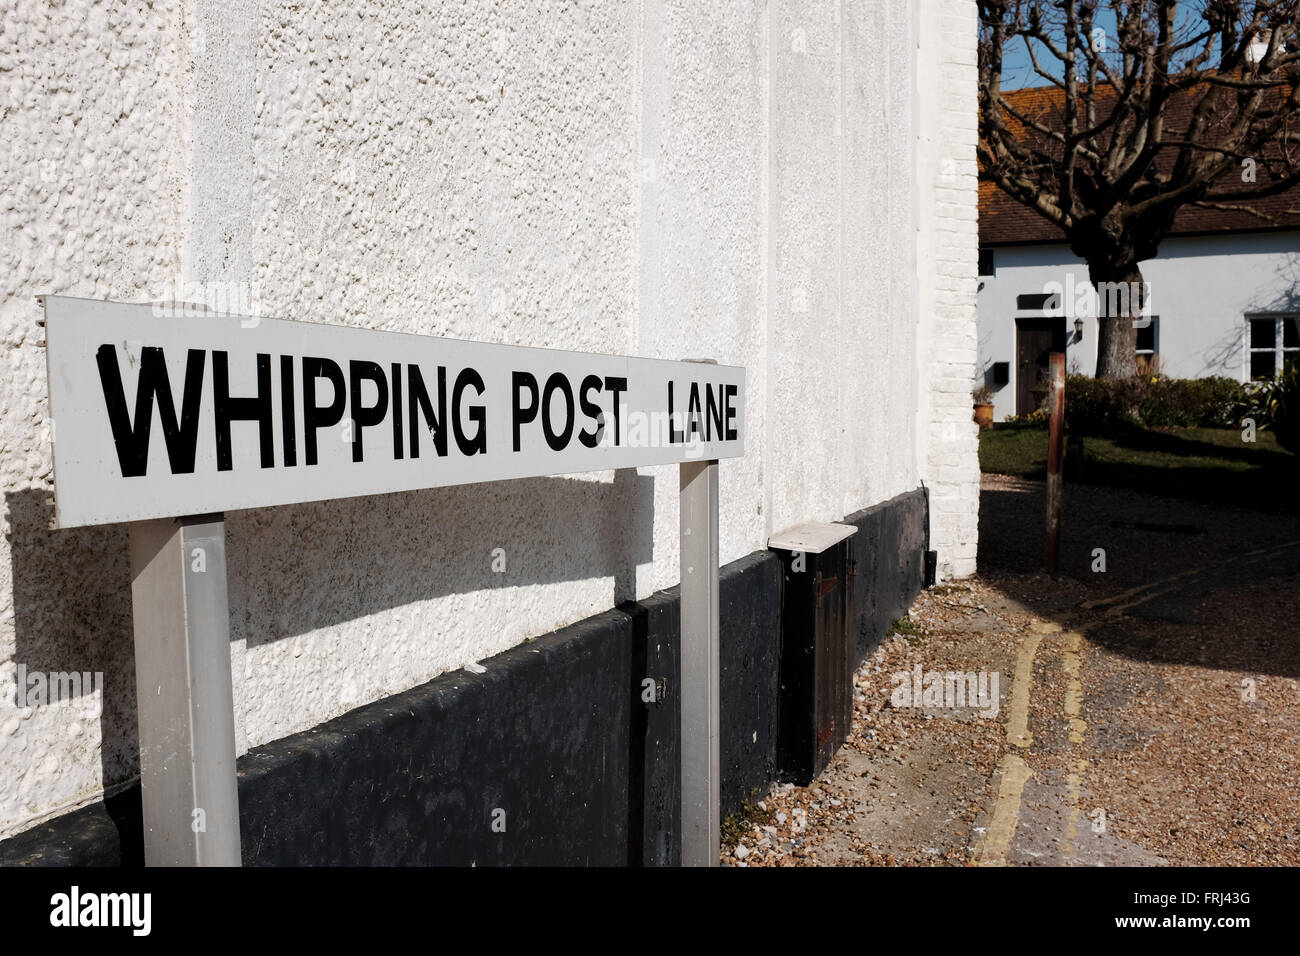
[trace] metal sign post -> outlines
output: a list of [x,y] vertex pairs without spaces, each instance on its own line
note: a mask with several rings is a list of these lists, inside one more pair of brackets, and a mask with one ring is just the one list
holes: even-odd
[[239,866],[241,862],[224,532],[222,515],[134,522],[129,529],[145,858],[148,866]]
[[681,806],[682,864],[689,866],[717,866],[720,850],[720,676],[718,505],[718,464],[717,460],[680,464],[680,514],[681,634]]

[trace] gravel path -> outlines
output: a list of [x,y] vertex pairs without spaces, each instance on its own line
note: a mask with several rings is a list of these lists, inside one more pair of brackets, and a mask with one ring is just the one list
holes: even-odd
[[[912,607],[907,632],[887,638],[856,673],[853,732],[829,768],[808,789],[779,784],[745,819],[728,821],[722,863],[739,866],[846,865],[1300,865],[1300,635],[1300,518],[1083,486],[1067,489],[1060,579],[1041,574],[1043,496],[1041,483],[985,475],[981,504],[980,577],[923,592]],[[997,708],[898,700],[896,691],[919,664],[922,671],[997,676]]]

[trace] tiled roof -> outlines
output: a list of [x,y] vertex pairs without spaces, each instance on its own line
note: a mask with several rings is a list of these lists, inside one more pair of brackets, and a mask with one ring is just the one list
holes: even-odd
[[[1300,190],[1299,186],[1277,195],[1250,201],[1249,206],[1276,220],[1272,223],[1248,213],[1186,205],[1177,213],[1171,235],[1255,231],[1263,229],[1300,229]],[[990,180],[979,181],[979,229],[981,245],[1021,243],[1059,243],[1065,240],[1063,232],[1041,215],[1007,195]],[[1005,92],[1006,97],[1017,111],[1048,126],[1060,126],[1064,91],[1055,85]],[[1196,101],[1199,90],[1194,89],[1174,98],[1166,108],[1166,125],[1176,129],[1185,123]],[[1257,168],[1258,186],[1268,183],[1268,170],[1262,164]],[[1231,169],[1222,181],[1229,186],[1239,181],[1240,173]],[[1170,146],[1157,161],[1162,166],[1173,159],[1174,149]],[[1013,127],[1020,125],[1012,118],[1008,118]]]

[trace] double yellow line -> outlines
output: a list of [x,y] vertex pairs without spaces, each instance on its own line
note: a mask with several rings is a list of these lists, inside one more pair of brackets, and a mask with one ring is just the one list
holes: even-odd
[[[1004,866],[1018,824],[1024,786],[1033,773],[1016,750],[1009,750],[999,763],[1000,785],[985,837],[978,849],[976,863],[982,866]],[[1007,744],[1012,748],[1027,749],[1032,743],[1032,735],[1027,724],[1034,658],[1045,633],[1051,633],[1050,625],[1028,636],[1017,649],[1006,727]]]
[[[1032,673],[1035,656],[1045,634],[1061,633],[1058,623],[1031,624],[1031,632],[1017,649],[1012,690],[1006,725],[1007,742],[1010,748],[999,763],[1000,783],[984,840],[976,847],[974,863],[983,866],[1004,866],[1019,822],[1024,788],[1033,773],[1019,753],[1031,747],[1033,737],[1028,726],[1028,711],[1032,686]],[[1081,716],[1084,695],[1080,677],[1081,663],[1080,650],[1088,632],[1123,615],[1128,610],[1168,592],[1174,585],[1210,570],[1202,567],[1183,571],[1106,598],[1081,603],[1081,610],[1098,612],[1100,616],[1065,633],[1062,649],[1063,667],[1069,680],[1062,707],[1068,724],[1070,744],[1082,744],[1087,727]],[[1080,815],[1079,798],[1088,761],[1080,756],[1074,761],[1067,783],[1070,806],[1064,843],[1065,857],[1073,862]],[[1220,559],[1215,567],[1255,559],[1300,546],[1300,540],[1293,540]]]
[[[975,863],[981,866],[1004,866],[1019,822],[1024,786],[1034,774],[1018,751],[1028,750],[1033,741],[1028,720],[1034,660],[1045,635],[1060,633],[1060,625],[1038,623],[1017,649],[1011,696],[1006,725],[1006,738],[1010,749],[999,763],[1000,783],[984,841],[977,847]],[[1083,744],[1086,724],[1081,718],[1083,690],[1080,678],[1081,660],[1079,653],[1084,637],[1078,629],[1066,633],[1063,648],[1063,665],[1069,679],[1063,705],[1065,716],[1070,728],[1069,739],[1072,744]],[[1078,802],[1087,761],[1079,758],[1068,778],[1070,809],[1064,848],[1067,858],[1073,859],[1080,810]]]

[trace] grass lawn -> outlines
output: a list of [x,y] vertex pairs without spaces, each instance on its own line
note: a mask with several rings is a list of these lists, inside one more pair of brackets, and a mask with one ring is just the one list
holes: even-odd
[[[1300,459],[1278,445],[1271,431],[1258,431],[1255,443],[1243,442],[1240,429],[1188,428],[1160,430],[1133,426],[1105,437],[1083,436],[1084,460],[1081,474],[1065,480],[1115,486],[1167,496],[1191,498],[1263,510],[1300,512]],[[1038,479],[1046,477],[1047,430],[1039,427],[999,425],[980,434],[979,458],[982,471]]]

